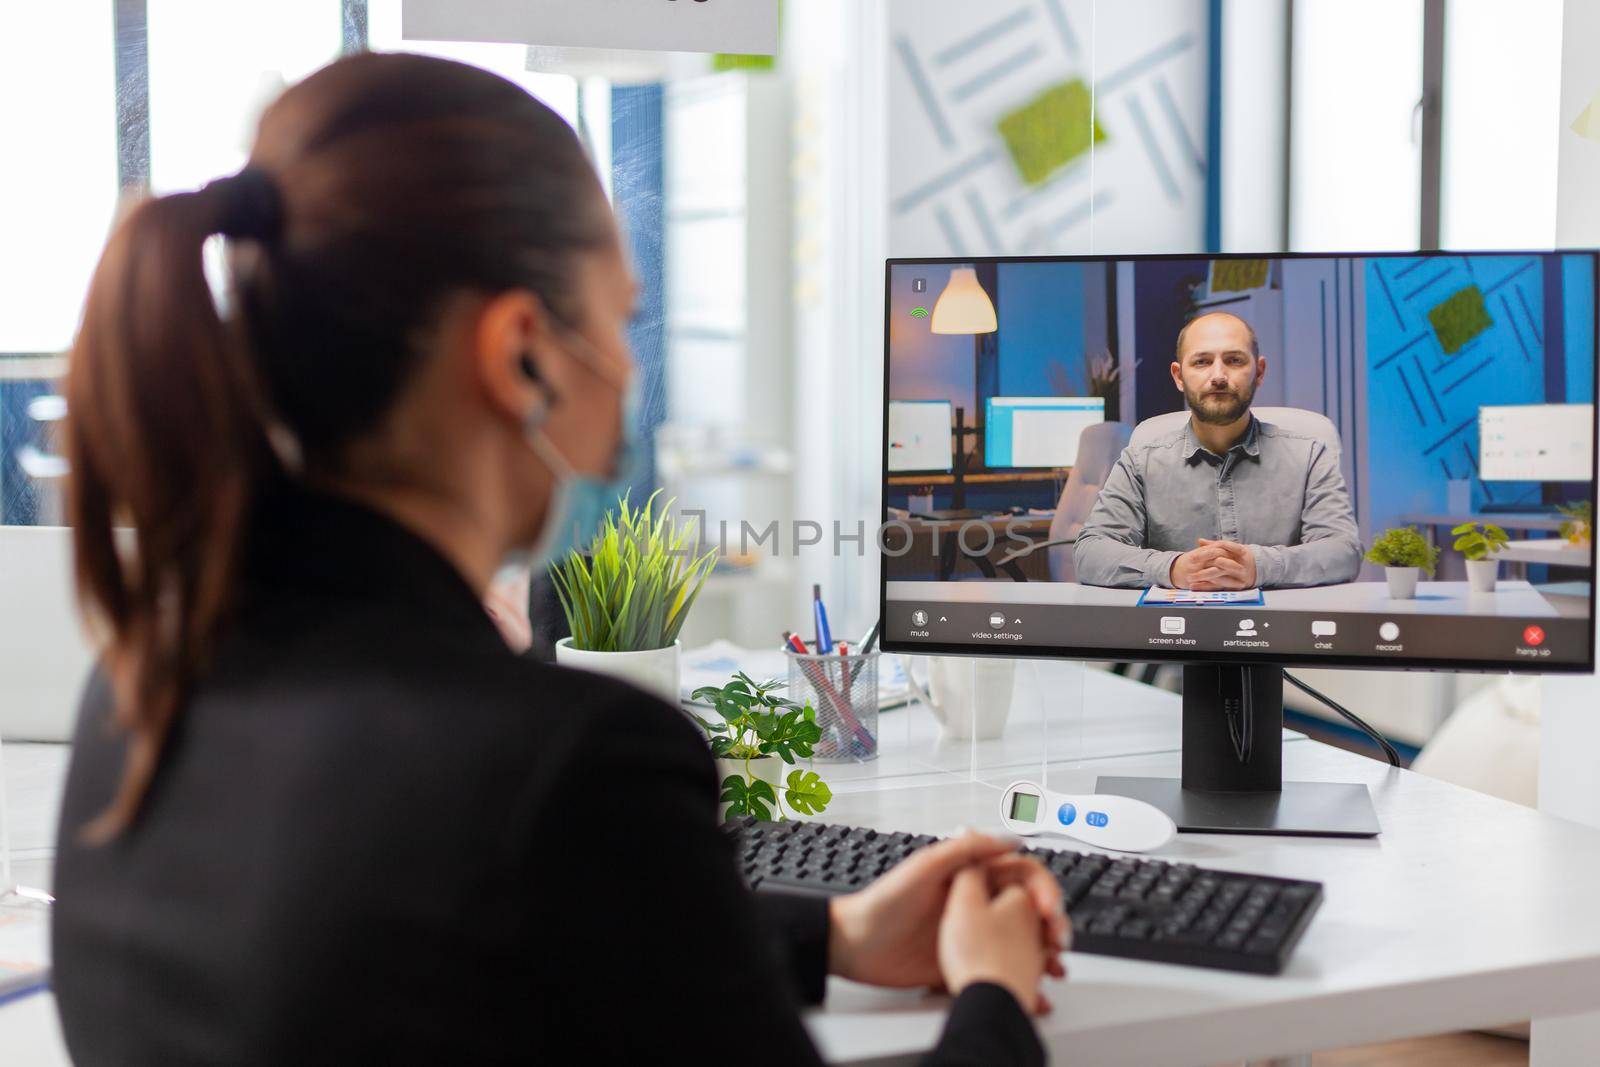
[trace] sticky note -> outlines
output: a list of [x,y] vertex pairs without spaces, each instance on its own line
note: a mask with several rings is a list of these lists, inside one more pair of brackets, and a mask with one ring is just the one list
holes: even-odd
[[1570,128],[1576,133],[1581,136],[1594,141],[1600,142],[1600,89],[1595,94],[1572,124]]
[[1488,312],[1482,291],[1477,285],[1470,285],[1454,293],[1427,313],[1444,354],[1453,355],[1464,347],[1474,338],[1495,323]]
[[1268,283],[1269,260],[1263,259],[1231,260],[1214,260],[1211,265],[1211,282],[1210,289],[1212,294],[1259,289]]
[[[1087,152],[1091,144],[1090,123],[1091,100],[1088,87],[1082,79],[1073,79],[1047,89],[1000,119],[998,130],[1025,183],[1032,185],[1041,184],[1062,168]],[[1106,134],[1097,117],[1093,121],[1093,143],[1105,142]]]

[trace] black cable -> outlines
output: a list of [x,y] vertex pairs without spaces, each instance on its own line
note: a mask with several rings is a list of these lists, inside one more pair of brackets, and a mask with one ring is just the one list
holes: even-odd
[[1242,665],[1239,669],[1240,691],[1237,698],[1229,696],[1219,673],[1219,690],[1229,733],[1239,763],[1248,762],[1251,754],[1253,731],[1253,709],[1250,696],[1251,684],[1249,668]]
[[1322,703],[1343,717],[1365,734],[1381,747],[1390,765],[1396,767],[1401,767],[1401,761],[1398,753],[1387,739],[1375,729],[1352,712],[1291,674],[1285,670],[1284,679],[1303,692]]

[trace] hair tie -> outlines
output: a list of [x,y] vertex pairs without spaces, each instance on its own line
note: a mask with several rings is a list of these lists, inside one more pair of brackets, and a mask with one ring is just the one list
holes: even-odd
[[234,175],[211,182],[204,188],[204,194],[219,199],[221,203],[220,217],[215,231],[225,237],[266,241],[277,237],[283,225],[283,205],[276,181],[263,169],[251,164]]

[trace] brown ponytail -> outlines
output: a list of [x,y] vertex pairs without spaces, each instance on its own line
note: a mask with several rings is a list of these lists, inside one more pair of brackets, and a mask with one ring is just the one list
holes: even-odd
[[[110,629],[106,663],[123,725],[132,731],[123,784],[109,812],[89,829],[97,837],[125,823],[149,782],[181,696],[181,680],[192,677],[226,605],[251,486],[262,459],[259,431],[239,372],[244,358],[218,316],[204,273],[201,248],[222,227],[225,194],[211,190],[150,200],[138,206],[112,237],[95,275],[67,381],[69,454],[73,471],[67,498],[74,530],[79,587]],[[118,546],[115,526],[132,526],[136,542]]]
[[[612,239],[612,225],[597,178],[566,122],[516,86],[473,67],[410,55],[364,55],[336,62],[288,91],[265,115],[247,171],[199,191],[147,200],[116,229],[95,272],[67,379],[68,506],[74,530],[79,596],[92,625],[103,631],[117,725],[130,734],[123,779],[111,806],[84,831],[90,840],[106,840],[131,823],[156,773],[163,747],[236,597],[236,576],[255,501],[291,439],[309,471],[336,473],[349,446],[380,423],[426,349],[425,337],[448,298],[463,292],[533,291],[558,311],[569,303],[572,257]],[[216,233],[228,235],[232,279],[226,320],[219,314],[202,265],[205,242]]]

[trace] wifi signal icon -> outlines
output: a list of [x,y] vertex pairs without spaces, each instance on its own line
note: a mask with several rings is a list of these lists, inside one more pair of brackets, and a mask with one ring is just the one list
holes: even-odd
[[925,307],[918,306],[912,309],[910,313],[911,317],[918,319],[924,319],[929,317],[930,313]]

